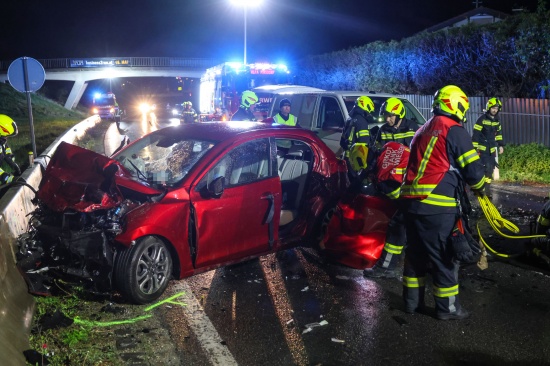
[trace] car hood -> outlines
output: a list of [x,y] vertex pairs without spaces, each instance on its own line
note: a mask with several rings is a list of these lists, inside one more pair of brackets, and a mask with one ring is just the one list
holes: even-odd
[[36,197],[51,210],[61,212],[70,209],[81,212],[89,212],[101,209],[108,209],[119,205],[124,198],[122,191],[130,191],[143,197],[161,195],[163,192],[135,180],[117,161],[89,150],[67,143],[61,142],[51,159],[42,177]]

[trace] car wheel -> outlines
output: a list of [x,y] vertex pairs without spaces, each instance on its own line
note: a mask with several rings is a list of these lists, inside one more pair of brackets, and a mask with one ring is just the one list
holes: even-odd
[[152,236],[148,236],[138,240],[136,244],[131,247],[120,252],[115,266],[114,278],[116,287],[127,300],[139,304],[143,304],[148,303],[160,297],[165,290],[171,277],[172,271],[172,259],[170,253],[166,244],[158,238]]

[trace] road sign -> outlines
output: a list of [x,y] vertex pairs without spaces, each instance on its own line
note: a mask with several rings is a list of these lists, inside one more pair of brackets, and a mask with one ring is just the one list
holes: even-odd
[[27,104],[29,116],[30,133],[33,157],[37,157],[32,110],[31,98],[30,93],[39,90],[45,82],[45,72],[43,66],[35,59],[28,57],[20,57],[11,63],[8,69],[8,79],[11,85],[18,91],[26,94]]
[[45,79],[45,72],[43,66],[35,59],[28,57],[20,57],[11,63],[8,69],[8,79],[11,85],[19,92],[34,92],[38,90],[43,86]]

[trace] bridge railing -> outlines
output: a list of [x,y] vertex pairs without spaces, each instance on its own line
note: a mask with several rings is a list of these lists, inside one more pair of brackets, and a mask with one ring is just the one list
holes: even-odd
[[[74,66],[71,60],[124,60],[128,63],[121,64],[117,64],[116,67],[181,67],[205,69],[218,64],[222,62],[216,59],[200,58],[188,58],[166,57],[106,57],[104,58],[68,58],[46,59],[36,59],[47,69],[79,68]],[[8,60],[6,61],[0,61],[0,71],[7,71],[13,60]]]

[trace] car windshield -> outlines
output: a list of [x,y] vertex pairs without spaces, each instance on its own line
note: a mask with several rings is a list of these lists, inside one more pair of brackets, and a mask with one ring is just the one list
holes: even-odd
[[113,158],[122,164],[135,178],[157,187],[164,186],[173,186],[182,180],[206,152],[214,146],[214,142],[197,139],[183,139],[161,134],[152,134],[137,141],[120,152],[116,154]]

